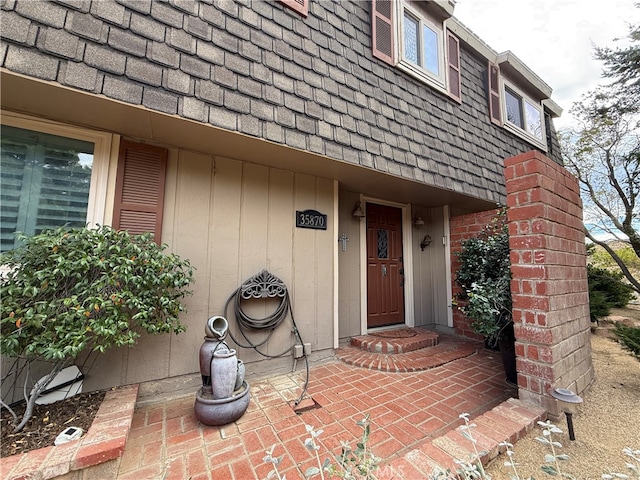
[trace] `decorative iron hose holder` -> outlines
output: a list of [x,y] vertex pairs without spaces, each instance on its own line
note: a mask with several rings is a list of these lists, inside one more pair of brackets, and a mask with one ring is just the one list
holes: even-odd
[[218,426],[230,423],[241,417],[247,409],[249,401],[249,385],[244,380],[244,364],[237,358],[235,349],[230,349],[224,341],[228,331],[228,322],[224,317],[215,316],[208,319],[205,325],[205,333],[204,342],[200,349],[199,356],[200,368],[202,379],[202,387],[197,391],[194,409],[196,417],[203,425]]

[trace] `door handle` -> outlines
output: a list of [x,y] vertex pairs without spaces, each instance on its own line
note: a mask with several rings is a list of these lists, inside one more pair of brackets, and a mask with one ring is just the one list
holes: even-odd
[[385,276],[387,275],[387,269],[386,265],[382,265],[382,275]]

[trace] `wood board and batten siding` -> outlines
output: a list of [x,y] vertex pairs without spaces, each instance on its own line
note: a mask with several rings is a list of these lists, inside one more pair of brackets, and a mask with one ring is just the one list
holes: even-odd
[[[415,210],[419,211],[426,225],[418,230],[414,229],[413,254],[414,289],[413,294],[415,313],[415,326],[427,326],[431,328],[449,327],[449,313],[451,302],[451,296],[443,273],[446,269],[449,252],[447,244],[448,229],[445,224],[445,218],[449,215],[442,207],[430,208],[422,206],[414,206]],[[419,245],[426,234],[431,237],[431,243],[423,249]]]
[[[333,348],[333,275],[336,235],[331,220],[326,230],[295,228],[295,211],[311,209],[333,215],[334,183],[330,180],[240,161],[182,150],[169,149],[162,233],[162,242],[171,245],[171,251],[189,260],[195,269],[194,295],[184,300],[189,311],[180,318],[187,327],[186,333],[168,336],[143,336],[134,350],[117,349],[100,360],[97,376],[107,375],[117,383],[128,383],[194,373],[198,371],[198,351],[203,341],[205,320],[214,315],[224,315],[224,306],[230,295],[246,280],[265,269],[284,281],[290,294],[296,322],[304,341],[312,344],[313,351]],[[270,355],[277,354],[292,346],[291,321],[288,317],[262,350]],[[265,359],[251,349],[239,349],[238,354],[251,372],[251,364]],[[263,316],[271,312],[271,306],[260,304],[257,310],[250,304],[251,315]],[[228,317],[232,332],[236,335],[238,329],[230,308]],[[292,362],[292,355],[288,354],[283,362]]]

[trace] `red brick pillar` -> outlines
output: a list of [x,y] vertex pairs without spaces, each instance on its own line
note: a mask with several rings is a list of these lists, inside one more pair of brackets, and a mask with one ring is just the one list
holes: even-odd
[[565,169],[538,152],[533,151],[505,160],[505,169],[511,256],[513,308],[515,327],[519,395],[520,399],[537,403],[554,416],[560,413],[556,401],[548,395],[552,389],[558,387],[568,388],[581,395],[594,379],[591,353],[585,238],[582,220],[582,208],[577,180]]

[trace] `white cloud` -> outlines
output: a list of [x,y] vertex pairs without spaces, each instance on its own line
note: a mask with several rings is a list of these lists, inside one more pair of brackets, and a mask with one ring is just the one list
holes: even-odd
[[507,50],[511,51],[526,64],[554,90],[552,97],[564,110],[562,117],[554,121],[557,127],[568,125],[571,121],[568,111],[574,102],[578,101],[582,95],[604,81],[601,76],[602,64],[594,58],[594,46],[621,46],[627,43],[614,42],[615,38],[627,37],[629,24],[640,24],[640,8],[634,6],[634,0],[502,0],[458,0],[453,15],[479,36],[482,40],[499,53]]

